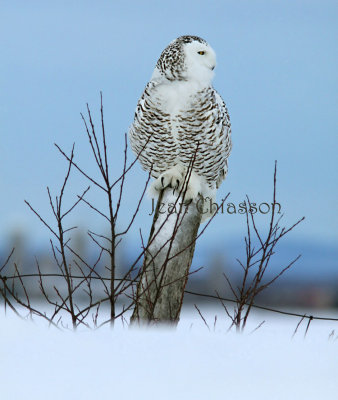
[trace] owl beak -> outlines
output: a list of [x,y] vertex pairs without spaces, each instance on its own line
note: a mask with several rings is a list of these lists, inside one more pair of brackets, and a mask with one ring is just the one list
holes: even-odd
[[212,65],[211,70],[214,70],[215,68],[215,66],[213,66]]

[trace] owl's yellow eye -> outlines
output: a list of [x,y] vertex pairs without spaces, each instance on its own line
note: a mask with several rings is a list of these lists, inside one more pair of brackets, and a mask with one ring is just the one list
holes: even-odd
[[205,51],[198,51],[198,54],[203,55],[205,54]]

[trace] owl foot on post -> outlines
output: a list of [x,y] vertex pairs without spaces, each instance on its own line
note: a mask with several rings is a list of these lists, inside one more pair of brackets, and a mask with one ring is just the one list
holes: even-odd
[[185,204],[189,203],[192,201],[196,201],[201,193],[201,183],[200,178],[197,174],[192,171],[191,170],[191,174],[190,174],[188,183],[186,187],[186,190],[183,191],[182,195],[184,195],[184,200]]
[[[186,170],[183,166],[176,165],[160,175],[152,184],[152,188],[159,191],[167,187],[173,188],[177,195],[181,192],[182,197],[184,194],[184,202],[187,203],[196,200],[201,191],[200,179],[193,171],[190,175],[189,180],[187,187],[185,182],[186,176]],[[181,188],[184,184],[185,188]]]
[[154,189],[158,191],[159,191],[167,187],[170,187],[174,189],[174,190],[179,189],[182,185],[184,178],[182,174],[182,169],[178,166],[176,165],[160,175],[155,181],[153,184]]

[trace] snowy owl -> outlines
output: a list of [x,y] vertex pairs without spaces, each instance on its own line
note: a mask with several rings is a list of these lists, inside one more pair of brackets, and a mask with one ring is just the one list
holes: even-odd
[[180,190],[193,157],[194,159],[192,170],[185,195],[185,200],[196,200],[200,195],[214,200],[217,189],[226,176],[227,172],[227,159],[231,150],[231,129],[228,111],[225,104],[220,96],[212,86],[212,81],[216,64],[216,56],[214,51],[205,40],[196,36],[181,36],[170,43],[164,50],[159,58],[151,78],[138,102],[133,123],[130,128],[129,135],[131,146],[145,170],[150,171],[155,180],[152,184],[152,191],[159,191],[168,186]]

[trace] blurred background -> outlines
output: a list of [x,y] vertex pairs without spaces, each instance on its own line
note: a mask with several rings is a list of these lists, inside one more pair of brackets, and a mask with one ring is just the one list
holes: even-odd
[[[257,205],[272,202],[274,160],[278,160],[277,198],[283,214],[282,225],[289,226],[305,215],[305,220],[283,240],[271,262],[268,276],[272,277],[300,253],[302,258],[260,298],[266,304],[312,307],[338,307],[337,162],[337,26],[338,6],[336,1],[204,1],[136,2],[86,1],[13,1],[0,1],[0,37],[1,51],[0,76],[0,185],[0,261],[4,260],[12,246],[16,246],[15,259],[22,271],[33,271],[36,257],[47,266],[51,263],[50,233],[24,203],[25,198],[55,227],[46,189],[47,185],[55,196],[62,186],[67,164],[53,144],[58,143],[68,154],[75,141],[75,159],[93,178],[99,176],[91,157],[80,112],[86,113],[86,102],[91,107],[95,124],[99,127],[100,91],[102,91],[112,176],[119,177],[122,167],[125,135],[132,120],[137,101],[150,77],[160,53],[172,39],[184,34],[198,35],[207,40],[216,51],[218,61],[214,85],[229,107],[233,136],[233,150],[229,160],[229,173],[218,194],[219,202],[230,191],[227,203],[235,204],[236,212],[217,215],[196,246],[193,269],[204,268],[190,279],[190,287],[203,292],[213,292],[215,288],[228,292],[221,273],[226,272],[236,281],[241,271],[236,259],[245,257],[244,236],[246,232],[245,216],[237,211],[247,194]],[[118,259],[120,271],[127,267],[141,249],[140,230],[146,239],[151,223],[151,200],[146,198],[133,225],[119,247]],[[73,237],[73,243],[90,258],[96,250],[85,233],[89,230],[104,234],[108,229],[103,220],[82,204],[66,220],[66,226],[79,226]],[[147,175],[137,164],[128,175],[117,229],[123,230],[128,223],[143,189]],[[89,184],[74,170],[65,195],[65,206],[72,204]],[[92,187],[87,197],[101,209],[106,210],[105,197]],[[256,213],[255,218],[261,232],[266,232],[269,214]],[[128,149],[128,160],[133,160],[133,153]]]

